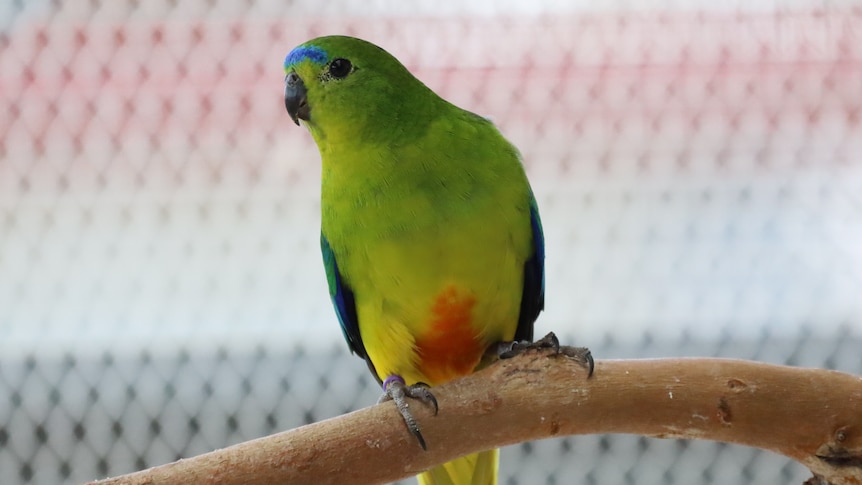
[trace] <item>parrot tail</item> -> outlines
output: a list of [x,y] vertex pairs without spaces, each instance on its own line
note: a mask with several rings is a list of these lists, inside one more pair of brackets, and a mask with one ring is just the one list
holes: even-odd
[[419,485],[496,485],[497,481],[499,458],[499,449],[494,449],[462,457],[424,472],[418,476]]

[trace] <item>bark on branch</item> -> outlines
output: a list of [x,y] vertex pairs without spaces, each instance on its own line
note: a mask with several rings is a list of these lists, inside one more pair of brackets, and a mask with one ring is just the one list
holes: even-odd
[[501,361],[477,373],[434,389],[441,410],[437,416],[419,402],[411,407],[429,446],[424,452],[406,428],[392,401],[356,412],[191,458],[96,483],[100,485],[135,484],[270,484],[383,483],[410,476],[432,466],[472,452],[530,440],[574,434],[622,433],[662,438],[704,439],[745,445],[771,450],[799,461],[816,475],[812,483],[840,485],[862,485],[862,378],[829,370],[795,368],[737,360],[715,359],[597,360],[594,376],[587,381],[584,368],[567,356],[531,351],[512,359]]

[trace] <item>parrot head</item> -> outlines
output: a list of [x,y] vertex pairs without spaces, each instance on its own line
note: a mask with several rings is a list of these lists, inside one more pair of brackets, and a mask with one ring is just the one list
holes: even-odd
[[328,139],[342,141],[359,137],[364,140],[378,138],[397,133],[402,135],[427,120],[441,99],[417,79],[394,57],[376,45],[356,38],[341,36],[328,36],[311,40],[293,49],[286,57],[284,63],[285,76],[284,85],[285,107],[292,120],[299,126],[301,120],[320,146]]

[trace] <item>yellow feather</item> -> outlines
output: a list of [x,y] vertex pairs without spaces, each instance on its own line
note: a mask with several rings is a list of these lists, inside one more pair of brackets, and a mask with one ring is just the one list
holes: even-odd
[[423,473],[417,477],[419,485],[495,485],[497,482],[499,451],[495,449],[471,455],[457,459]]

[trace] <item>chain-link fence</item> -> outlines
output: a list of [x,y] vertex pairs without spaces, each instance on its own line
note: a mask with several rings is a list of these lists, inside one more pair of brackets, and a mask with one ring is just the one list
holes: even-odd
[[[681,7],[673,2],[646,2],[634,11],[612,1],[595,8],[573,2],[358,2],[99,1],[8,2],[0,10],[0,483],[74,483],[144,468],[343,413],[373,403],[379,393],[360,360],[348,354],[328,300],[318,250],[318,155],[308,134],[294,126],[283,111],[281,61],[292,46],[317,35],[346,32],[383,45],[443,97],[493,119],[523,153],[544,219],[548,253],[547,308],[537,324],[537,334],[555,329],[568,343],[590,346],[597,357],[722,356],[862,372],[862,9],[849,2],[791,2],[781,9],[766,2]],[[673,484],[800,483],[808,474],[802,467],[771,453],[714,443],[652,440],[626,436],[582,436],[513,446],[503,450],[502,483]]]

